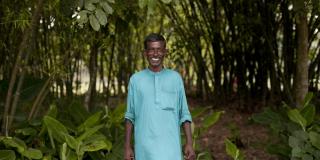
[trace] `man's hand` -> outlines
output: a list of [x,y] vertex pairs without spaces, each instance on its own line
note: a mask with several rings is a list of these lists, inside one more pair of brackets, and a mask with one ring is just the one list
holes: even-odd
[[131,147],[125,147],[124,160],[134,160],[134,153]]
[[187,144],[186,146],[185,144],[184,151],[184,159],[189,160],[195,160],[196,156],[195,153],[191,144]]

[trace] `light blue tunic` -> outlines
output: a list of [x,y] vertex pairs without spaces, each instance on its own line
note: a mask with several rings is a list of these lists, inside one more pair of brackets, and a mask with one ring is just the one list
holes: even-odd
[[127,103],[127,110],[125,114],[125,118],[130,120],[134,125],[135,160],[182,160],[182,156],[180,136],[180,125],[186,121],[191,121],[191,117],[187,103],[182,79],[178,72],[168,69],[163,69],[159,72],[154,72],[148,69],[146,69],[134,74],[130,79]]

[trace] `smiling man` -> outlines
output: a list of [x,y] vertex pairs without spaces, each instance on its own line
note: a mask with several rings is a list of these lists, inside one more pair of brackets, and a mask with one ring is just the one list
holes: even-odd
[[[144,55],[149,64],[148,68],[134,74],[130,78],[127,101],[127,110],[125,114],[126,123],[125,126],[126,130],[125,143],[125,160],[183,160],[182,156],[180,135],[180,126],[183,126],[186,138],[186,144],[184,147],[184,159],[191,160],[195,160],[195,154],[192,147],[191,122],[192,122],[190,113],[188,107],[182,79],[180,75],[175,71],[163,67],[163,61],[167,53],[166,44],[164,37],[158,34],[152,33],[145,38],[144,45]],[[131,142],[132,130],[134,130],[134,150],[132,149]]]

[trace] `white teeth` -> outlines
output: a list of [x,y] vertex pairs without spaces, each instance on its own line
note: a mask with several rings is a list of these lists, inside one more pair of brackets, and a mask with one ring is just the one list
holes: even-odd
[[151,60],[156,61],[160,60],[158,59],[160,58],[151,58]]

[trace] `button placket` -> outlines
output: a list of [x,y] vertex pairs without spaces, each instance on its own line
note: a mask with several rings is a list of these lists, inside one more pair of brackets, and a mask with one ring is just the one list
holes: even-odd
[[160,103],[160,96],[159,98],[160,91],[159,76],[157,75],[155,75],[154,79],[155,77],[155,103],[158,104]]

